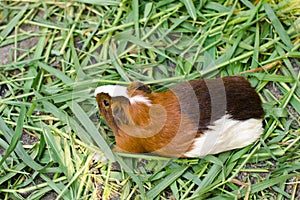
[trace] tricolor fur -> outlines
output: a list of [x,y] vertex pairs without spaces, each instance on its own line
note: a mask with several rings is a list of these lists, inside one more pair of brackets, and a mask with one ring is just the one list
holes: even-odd
[[101,114],[106,120],[114,132],[116,139],[116,151],[136,153],[153,153],[165,156],[176,157],[197,157],[209,154],[214,154],[229,150],[246,146],[255,141],[263,132],[261,119],[263,115],[260,98],[255,91],[250,85],[248,81],[241,77],[232,76],[218,79],[204,79],[191,81],[177,85],[164,92],[155,93],[147,86],[141,83],[134,82],[127,88],[123,86],[100,86],[95,90],[95,94]]

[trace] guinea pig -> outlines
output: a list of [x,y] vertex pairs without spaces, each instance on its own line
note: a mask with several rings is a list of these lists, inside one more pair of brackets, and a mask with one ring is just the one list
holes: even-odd
[[116,85],[108,85],[97,87],[94,94],[97,102],[100,113],[104,118],[114,133],[116,144],[114,151],[118,152],[137,153],[150,153],[168,157],[200,157],[211,154],[217,154],[221,152],[244,147],[251,144],[259,138],[263,132],[262,119],[264,112],[261,105],[261,101],[255,90],[245,78],[237,76],[229,76],[223,78],[194,80],[187,82],[181,83],[163,92],[153,92],[149,86],[139,82],[133,82],[127,87]]

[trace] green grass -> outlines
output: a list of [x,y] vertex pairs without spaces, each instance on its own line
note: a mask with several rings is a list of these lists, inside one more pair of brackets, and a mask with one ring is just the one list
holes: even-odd
[[[142,1],[104,1],[100,0],[46,1],[0,1],[0,138],[0,199],[160,199],[246,199],[300,199],[300,89],[299,85],[300,47],[300,6],[298,0],[270,1],[194,1],[190,0]],[[114,84],[128,85],[130,81],[137,80],[150,84],[158,91],[182,81],[200,78],[211,78],[238,74],[245,76],[260,94],[266,114],[264,120],[264,134],[259,141],[245,148],[197,159],[171,159],[150,155],[113,154],[110,148],[114,143],[113,133],[99,115],[92,93],[97,85]],[[109,160],[94,162],[93,156],[96,152]]]

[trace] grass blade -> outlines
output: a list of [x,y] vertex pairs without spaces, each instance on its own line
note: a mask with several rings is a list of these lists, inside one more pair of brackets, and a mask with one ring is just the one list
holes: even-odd
[[149,199],[153,199],[158,195],[166,188],[169,186],[177,179],[187,170],[187,166],[183,166],[179,167],[178,165],[178,168],[175,168],[171,170],[170,174],[162,179],[162,181],[154,187],[148,192],[147,191],[147,196]]
[[23,131],[23,127],[26,111],[26,109],[24,105],[21,105],[21,107],[19,115],[17,122],[17,126],[15,131],[12,137],[10,142],[8,143],[10,144],[5,154],[2,158],[0,162],[0,167],[2,164],[6,159],[15,149],[17,145],[20,141],[20,139],[22,135]]
[[42,62],[37,61],[39,62],[37,62],[38,66],[39,66],[50,73],[51,74],[55,75],[58,78],[64,83],[68,85],[68,84],[72,84],[74,81],[66,75],[63,72],[56,69]]
[[[14,150],[20,159],[24,161],[25,164],[29,166],[33,169],[37,171],[42,170],[43,168],[43,166],[42,166],[33,160],[34,159],[30,156],[28,154],[20,143],[17,143],[17,144]],[[9,129],[1,117],[0,118],[0,129],[2,133],[3,133],[5,138],[10,141],[12,138],[14,134],[12,130]]]
[[0,34],[0,41],[2,44],[2,41],[6,39],[6,38],[16,26],[19,22],[21,18],[22,18],[24,14],[27,10],[28,6],[26,4],[26,6],[22,8],[18,14],[11,20],[7,26],[4,27],[6,28],[2,30]]
[[112,161],[115,161],[114,156],[110,148],[107,143],[99,133],[96,127],[95,126],[84,111],[82,109],[76,102],[68,102],[67,104],[73,112],[74,113],[78,120],[91,136],[97,145],[101,148],[103,152],[106,156],[108,158]]
[[194,4],[192,0],[181,0],[181,1],[185,6],[187,10],[187,11],[192,19],[195,21],[197,19],[196,10]]
[[119,1],[107,0],[74,0],[74,2],[86,3],[89,4],[101,6],[117,6],[121,3]]
[[264,6],[265,11],[268,16],[268,17],[272,23],[273,26],[276,31],[280,37],[281,41],[282,40],[289,50],[291,50],[294,46],[291,41],[290,38],[279,20],[271,7],[267,2]]
[[[259,183],[255,184],[251,186],[251,194],[258,192],[264,189],[268,188],[277,184],[281,184],[285,183],[286,180],[290,178],[295,177],[298,175],[296,174],[290,174],[286,175],[283,175],[275,178],[269,179],[266,180]],[[241,192],[242,196],[245,196],[247,188],[244,188]]]

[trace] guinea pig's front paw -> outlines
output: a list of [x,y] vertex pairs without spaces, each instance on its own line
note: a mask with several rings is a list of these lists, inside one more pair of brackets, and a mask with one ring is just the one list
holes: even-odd
[[126,153],[126,151],[125,151],[121,148],[117,146],[115,146],[112,150],[113,152],[122,153]]
[[103,155],[96,153],[94,153],[93,158],[92,158],[94,162],[105,162],[109,159]]

